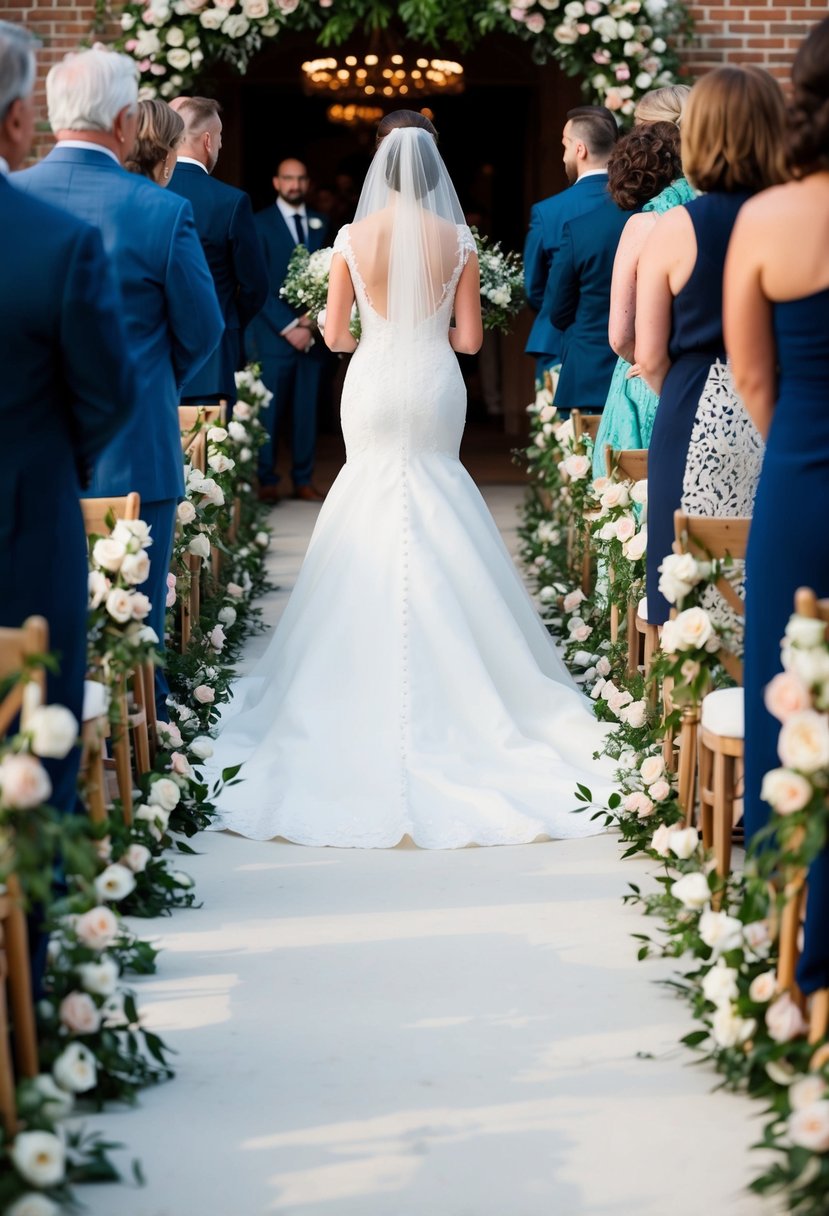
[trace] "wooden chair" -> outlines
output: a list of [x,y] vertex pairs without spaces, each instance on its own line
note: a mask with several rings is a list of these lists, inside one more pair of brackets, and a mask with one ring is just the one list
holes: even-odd
[[[217,404],[179,406],[179,422],[182,438],[183,454],[187,456],[192,467],[206,474],[207,470],[207,454],[206,431],[210,426],[225,424],[227,402]],[[181,647],[184,651],[189,643],[193,625],[199,621],[202,562],[196,555],[187,554],[187,565],[190,586],[188,595],[180,597],[180,617]],[[211,552],[211,566],[214,576],[218,578],[221,555],[215,548]]]
[[[147,696],[147,682],[154,680],[153,664],[149,663],[135,669],[129,681],[129,691],[126,685],[116,694],[119,705],[119,718],[123,726],[112,734],[112,754],[125,823],[132,823],[133,754],[138,775],[151,769],[151,754],[155,746],[155,708],[153,695]],[[86,696],[82,738],[83,752],[82,768],[89,785],[88,796],[90,815],[96,820],[106,817],[106,801],[103,770],[101,721],[99,715],[100,699],[92,688]],[[87,536],[109,533],[107,517],[111,515],[117,519],[136,520],[140,518],[140,496],[136,491],[120,497],[80,499]],[[149,677],[143,667],[150,667]],[[132,737],[132,752],[130,748],[130,733]]]
[[572,409],[571,414],[575,441],[578,448],[583,437],[588,436],[594,443],[597,436],[602,417],[602,413],[594,413],[584,412],[578,409]]
[[[803,869],[787,876],[784,892],[785,902],[781,918],[779,943],[778,984],[781,991],[789,990],[795,997],[799,996],[795,981],[795,974],[799,953],[799,943],[803,913],[808,916],[807,870]],[[814,1043],[822,1042],[829,1030],[829,989],[820,989],[810,997],[809,1026],[809,1042]],[[795,594],[794,608],[797,614],[811,619],[820,620],[829,626],[829,599],[818,600],[813,589],[802,587]]]
[[[7,877],[5,888],[0,888],[0,1117],[8,1137],[17,1131],[17,1117],[15,1101],[15,1076],[32,1078],[38,1075],[38,1058],[26,919],[23,910],[21,889],[17,876],[12,874]],[[26,658],[48,652],[48,628],[45,619],[36,616],[28,618],[21,629],[0,628],[0,679],[4,680],[21,671]],[[0,703],[0,737],[5,736],[18,716],[25,729],[27,713],[45,701],[45,673],[40,669],[26,685],[16,684]],[[10,1021],[13,1028],[15,1069],[10,1048]]]
[[[592,555],[590,547],[590,529],[595,517],[588,511],[581,522],[572,524],[569,540],[569,547],[572,553],[576,548],[576,535],[580,531],[581,541],[580,586],[585,596],[590,596],[592,589]],[[575,408],[571,413],[571,419],[573,423],[574,443],[574,451],[585,451],[584,439],[588,437],[594,442],[601,420],[601,414],[585,413]],[[574,562],[576,568],[574,572],[578,572],[578,564]]]
[[[716,656],[737,683],[737,688],[715,690],[705,696],[700,707],[690,706],[683,709],[679,743],[679,799],[685,812],[686,824],[690,824],[694,817],[697,769],[698,760],[700,817],[704,846],[714,849],[717,872],[723,878],[729,874],[734,820],[734,807],[738,794],[738,778],[742,765],[744,743],[742,663],[737,654],[721,647]],[[745,558],[750,518],[689,516],[678,510],[675,515],[675,553],[688,553],[700,560],[731,558],[741,560]],[[728,606],[742,619],[745,613],[745,603],[725,576],[721,576],[714,585]]]

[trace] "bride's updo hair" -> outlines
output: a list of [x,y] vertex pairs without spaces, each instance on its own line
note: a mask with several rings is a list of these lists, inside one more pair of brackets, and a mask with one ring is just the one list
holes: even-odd
[[[414,183],[415,193],[419,199],[434,189],[440,177],[440,158],[437,149],[437,132],[431,121],[419,112],[404,110],[397,110],[385,115],[378,127],[375,147],[379,148],[384,139],[395,130],[408,129],[417,133],[424,132],[431,139],[419,138],[419,154],[418,169],[422,169]],[[391,150],[386,164],[385,175],[388,186],[395,191],[400,191],[401,160],[399,146]]]
[[792,70],[793,96],[788,115],[788,136],[787,159],[795,177],[803,177],[815,172],[829,170],[829,17],[815,26],[802,44],[795,58]]

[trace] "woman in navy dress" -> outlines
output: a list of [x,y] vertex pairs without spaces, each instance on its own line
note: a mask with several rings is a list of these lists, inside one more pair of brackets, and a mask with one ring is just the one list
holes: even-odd
[[[745,667],[746,760],[745,826],[748,839],[767,823],[771,809],[759,798],[763,774],[779,765],[777,746],[780,724],[764,709],[763,689],[780,668],[780,644],[799,585],[812,586],[820,598],[829,596],[829,377],[829,18],[817,25],[799,50],[793,69],[794,98],[789,117],[789,161],[795,180],[768,191],[746,205],[736,226],[726,272],[726,336],[737,386],[759,430],[767,437],[767,448],[752,521],[746,569],[747,600]],[[823,852],[810,874],[807,925],[797,982],[806,993],[829,984],[829,854]]]
[[673,549],[673,514],[681,506],[694,515],[750,515],[762,458],[762,442],[732,387],[722,332],[722,280],[727,246],[737,214],[753,192],[784,180],[783,139],[784,107],[781,89],[769,74],[752,67],[721,67],[710,72],[693,86],[682,123],[682,162],[689,182],[703,195],[659,217],[640,257],[636,300],[635,357],[645,381],[660,397],[650,445],[647,575],[648,621],[663,624],[671,607],[658,590],[660,564]]

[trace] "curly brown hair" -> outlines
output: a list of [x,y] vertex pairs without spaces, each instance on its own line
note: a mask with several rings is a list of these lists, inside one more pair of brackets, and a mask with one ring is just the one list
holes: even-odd
[[674,124],[669,122],[655,122],[635,128],[619,140],[608,162],[608,190],[617,205],[624,210],[633,210],[655,197],[664,189],[682,175],[679,132]]
[[176,146],[184,131],[184,122],[180,115],[165,102],[157,99],[145,99],[138,103],[139,114],[136,143],[130,155],[125,162],[125,167],[131,172],[154,179],[157,167]]
[[792,72],[793,95],[787,116],[787,159],[794,175],[800,177],[829,169],[829,17],[815,25],[800,47],[794,61]]

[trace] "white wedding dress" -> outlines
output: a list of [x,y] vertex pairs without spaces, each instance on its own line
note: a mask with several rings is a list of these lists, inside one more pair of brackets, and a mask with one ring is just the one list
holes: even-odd
[[448,337],[456,285],[474,241],[468,228],[458,225],[454,268],[437,309],[408,340],[371,305],[346,227],[335,242],[350,268],[363,331],[342,394],[342,423],[348,459],[325,500],[295,588],[260,667],[244,681],[223,720],[212,767],[243,763],[241,783],[222,792],[216,825],[255,839],[280,837],[309,846],[391,847],[407,836],[424,848],[517,844],[541,838],[584,837],[602,829],[587,813],[574,811],[578,781],[604,800],[611,789],[609,764],[592,759],[604,736],[588,702],[571,680],[518,574],[476,486],[458,460],[466,406],[465,385]]

